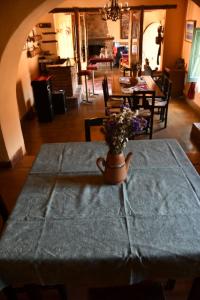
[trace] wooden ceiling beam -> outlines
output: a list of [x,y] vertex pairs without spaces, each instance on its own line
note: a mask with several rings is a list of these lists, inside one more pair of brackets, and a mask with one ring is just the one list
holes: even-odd
[[[103,7],[90,7],[86,8],[77,7],[68,8],[64,7],[66,8],[55,8],[49,12],[52,13],[65,13],[69,12],[70,13],[74,12],[78,9],[79,12],[97,12]],[[152,5],[134,6],[129,6],[131,10],[149,10],[166,9],[176,9],[177,7],[177,5],[171,5],[165,4],[167,5]]]
[[200,6],[200,0],[192,0],[193,2],[199,6]]

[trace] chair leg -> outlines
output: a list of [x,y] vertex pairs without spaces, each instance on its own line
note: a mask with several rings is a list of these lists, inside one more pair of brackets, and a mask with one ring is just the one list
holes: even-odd
[[65,286],[60,284],[61,285],[57,285],[57,287],[60,297],[61,300],[67,300],[67,292]]
[[42,295],[41,291],[40,286],[34,285],[36,284],[32,284],[30,285],[26,285],[25,287],[27,295],[28,293],[28,298],[31,300],[38,300],[42,299]]
[[[59,295],[59,299],[62,300],[67,300],[67,292],[65,286],[61,284],[59,284],[51,286],[44,286],[36,285],[32,284],[34,285],[26,285],[25,289],[27,294],[28,294],[28,299],[33,300],[41,300],[45,298],[43,294],[42,296],[42,291],[55,290]],[[12,299],[7,299],[10,300]],[[14,298],[13,300],[15,300]]]
[[200,277],[196,278],[193,281],[193,283],[187,299],[188,300],[199,300],[200,298]]
[[88,101],[88,95],[87,82],[87,77],[85,75],[85,84],[86,98],[87,103]]
[[159,111],[160,115],[160,121],[163,122],[164,120],[164,118],[165,108],[160,108],[160,113]]
[[92,92],[94,96],[97,95],[99,94],[95,93],[94,86],[94,70],[92,70]]
[[14,290],[11,286],[7,286],[9,287],[5,287],[3,290],[3,293],[5,296],[7,300],[17,300],[17,295],[15,289]]
[[150,139],[152,139],[153,131],[152,133],[152,128],[150,128],[149,140]]
[[93,102],[91,101],[89,101],[88,94],[87,80],[87,76],[85,74],[84,78],[85,76],[85,86],[86,100],[83,100],[84,103],[89,104]]
[[0,194],[0,210],[2,218],[3,218],[3,219],[4,224],[7,220],[9,215],[7,208],[5,204],[2,196]]
[[164,128],[168,127],[167,126],[168,110],[168,106],[167,108],[166,106],[165,111],[164,123],[165,121],[164,125]]
[[172,279],[168,279],[165,285],[165,290],[173,290],[175,288],[176,280]]
[[152,139],[153,133],[153,124],[154,120],[153,115],[154,117],[154,111],[150,113],[152,114],[150,121],[150,126],[149,130],[150,128],[149,139]]

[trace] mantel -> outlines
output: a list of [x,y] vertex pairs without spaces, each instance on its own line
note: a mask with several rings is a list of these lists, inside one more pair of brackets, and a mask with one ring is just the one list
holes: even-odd
[[89,42],[90,41],[96,40],[94,41],[99,40],[114,40],[114,37],[96,37],[94,38],[88,38]]

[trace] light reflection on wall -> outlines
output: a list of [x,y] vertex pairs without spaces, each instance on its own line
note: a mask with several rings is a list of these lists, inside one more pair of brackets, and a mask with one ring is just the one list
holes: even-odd
[[59,14],[54,14],[54,21],[55,25],[56,33],[58,44],[58,55],[62,58],[74,58],[73,40],[72,31],[72,18],[71,14],[57,13]]

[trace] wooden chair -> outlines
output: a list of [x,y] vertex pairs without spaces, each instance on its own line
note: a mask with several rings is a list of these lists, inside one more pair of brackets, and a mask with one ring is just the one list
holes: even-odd
[[161,123],[162,122],[164,122],[164,128],[168,127],[167,126],[168,108],[170,97],[171,99],[172,82],[165,74],[163,77],[163,83],[162,90],[164,95],[161,99],[161,97],[156,97],[155,100],[155,108],[158,109],[160,116]]
[[189,294],[187,298],[187,300],[199,300],[200,298],[200,277],[198,277],[194,279],[192,285],[191,289],[190,290]]
[[109,96],[108,81],[106,76],[105,76],[102,82],[102,86],[104,99],[105,109],[105,115],[109,115],[113,113],[119,113],[123,109],[124,103],[124,99],[120,98],[114,98]]
[[166,76],[167,75],[162,72],[156,72],[151,75],[151,76],[155,82],[161,90],[162,91],[164,92],[165,84]]
[[147,128],[143,133],[149,134],[149,138],[152,139],[153,131],[154,112],[155,104],[155,91],[133,91],[133,93],[132,97],[129,97],[129,105],[132,111],[138,111],[139,116],[146,118],[148,123]]
[[0,232],[2,232],[3,228],[4,227],[9,215],[7,208],[5,204],[1,195],[0,196],[0,213],[1,223]]
[[129,67],[125,67],[124,65],[123,70],[123,75],[124,77],[128,76],[132,76],[132,69]]
[[131,300],[135,299],[144,300],[165,300],[164,292],[162,286],[159,282],[149,281],[145,281],[140,283],[128,286],[118,287],[111,287],[101,288],[91,289],[89,292],[89,300]]
[[89,76],[92,74],[90,70],[81,70],[78,72],[78,76],[81,77],[83,76],[85,80],[85,91],[86,99],[82,100],[82,102],[88,104],[93,102],[89,101],[88,87],[87,78]]
[[103,120],[106,118],[104,117],[97,117],[95,118],[85,119],[84,123],[85,127],[85,139],[87,142],[91,141],[91,127],[94,126],[99,126],[103,125]]
[[[31,285],[26,285],[22,287],[17,287],[17,288],[10,286],[5,287],[2,292],[4,296],[7,300],[17,300],[19,295],[26,294],[27,298],[27,299],[34,300],[38,300],[42,299],[42,291],[54,289],[56,290],[61,300],[67,300],[67,295],[66,290],[64,285],[60,284],[55,285],[51,286],[47,285],[48,286],[42,286],[34,284],[29,284]],[[1,233],[8,219],[9,215],[8,210],[3,199],[1,195],[0,196],[0,216],[1,222],[0,224],[2,224],[0,233]]]
[[53,286],[41,286],[32,284],[30,285],[25,285],[24,287],[20,287],[14,288],[10,286],[5,287],[2,292],[6,300],[17,300],[23,298],[21,299],[39,300],[46,299],[45,293],[44,292],[48,290],[48,292],[52,289],[56,290],[58,296],[59,297],[55,299],[66,300],[67,300],[67,296],[65,287],[62,284]]
[[[0,232],[1,234],[3,230],[8,219],[9,215],[8,210],[6,206],[2,196],[0,194],[0,222],[1,226],[0,228]],[[5,296],[7,300],[17,300],[17,295],[18,295],[25,292],[25,290],[22,286],[22,288],[13,288],[10,286],[6,287],[5,287],[2,292],[4,296]]]
[[171,81],[168,76],[164,73],[156,73],[151,76],[155,82],[162,92],[163,92],[164,96],[162,97],[158,96],[160,97],[155,96],[156,99],[164,99],[169,87],[169,84]]

